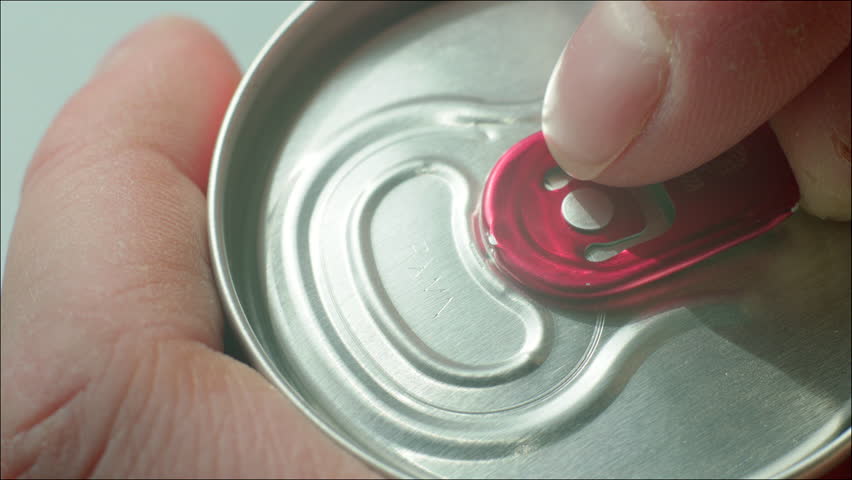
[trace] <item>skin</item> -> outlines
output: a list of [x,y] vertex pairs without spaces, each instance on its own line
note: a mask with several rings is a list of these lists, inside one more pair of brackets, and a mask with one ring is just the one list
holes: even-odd
[[[241,73],[223,45],[203,27],[186,19],[166,18],[147,24],[121,41],[57,116],[33,158],[23,187],[3,283],[0,411],[2,416],[0,472],[3,478],[30,477],[373,477],[377,474],[333,444],[255,371],[222,353],[222,312],[212,278],[206,235],[205,190],[214,138]],[[803,77],[770,102],[716,108],[712,124],[736,113],[771,120],[776,132],[795,131],[782,141],[788,154],[802,149],[805,157],[824,150],[825,124],[849,149],[848,24],[845,39]],[[656,113],[638,135],[667,160],[658,163],[642,155],[635,142],[601,174],[601,181],[617,184],[631,171],[641,171],[647,181],[657,180],[706,160],[730,138],[747,133],[742,124],[699,157],[679,163],[665,150],[673,133],[653,130],[661,118]],[[668,25],[679,39],[690,26],[673,19],[691,17],[671,14]],[[735,37],[727,49],[710,55],[732,55],[739,47]],[[687,97],[684,101],[697,110],[702,99]],[[845,77],[845,108],[833,100],[843,95],[842,81]],[[743,75],[756,64],[742,60]],[[670,64],[689,73],[690,64]],[[709,35],[715,26],[704,26],[700,33]],[[848,195],[848,164],[844,179]],[[659,101],[668,101],[664,90]]]
[[223,45],[205,28],[188,20],[166,19],[146,25],[116,46],[86,85],[74,95],[50,127],[29,168],[9,252],[2,303],[2,477],[297,477],[369,478],[376,475],[333,444],[255,371],[222,353],[222,312],[213,282],[206,237],[205,190],[213,143],[223,114],[241,74]]
[[729,148],[767,121],[777,136],[800,185],[803,209],[821,218],[849,221],[850,213],[850,2],[674,2],[598,2],[568,43],[548,87],[543,114],[545,137],[556,161],[574,177],[614,186],[633,186],[663,181],[692,170]]

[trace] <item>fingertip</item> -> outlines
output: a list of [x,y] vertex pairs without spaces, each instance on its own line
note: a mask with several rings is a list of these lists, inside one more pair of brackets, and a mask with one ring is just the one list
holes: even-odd
[[[178,102],[170,109],[173,116],[183,116],[169,120],[185,129],[191,116],[201,121],[191,135],[174,138],[164,132],[163,138],[171,140],[174,145],[166,145],[164,149],[180,150],[181,143],[188,138],[197,141],[191,146],[196,155],[172,155],[177,167],[202,190],[206,190],[212,150],[222,117],[241,77],[240,69],[229,50],[209,28],[194,19],[175,15],[166,15],[151,20],[129,34],[107,54],[95,74],[94,83],[102,77],[104,83],[121,83],[156,84],[159,90],[169,91],[169,96],[186,104],[182,109]],[[157,114],[164,117],[169,109],[164,105],[158,105]],[[117,78],[109,79],[111,73]]]
[[112,140],[126,145],[131,140],[164,153],[172,160],[176,167],[205,192],[212,150],[222,117],[241,76],[240,69],[225,45],[204,25],[192,19],[178,16],[162,16],[145,23],[119,41],[104,57],[87,83],[68,101],[52,124],[37,150],[27,172],[24,183],[25,190],[33,178],[56,169],[64,158],[88,145],[101,145]]
[[849,43],[848,3],[829,2],[814,4],[795,2],[601,2],[595,6],[571,39],[549,83],[542,115],[542,129],[554,158],[571,176],[613,186],[635,186],[668,180],[696,168],[721,154],[767,121],[819,76]]
[[[133,55],[139,51],[139,45],[148,45],[152,47],[157,43],[164,41],[171,44],[175,49],[184,53],[193,53],[206,60],[215,59],[230,76],[240,76],[239,68],[230,52],[220,39],[208,26],[193,18],[177,15],[162,15],[146,21],[130,32],[109,49],[97,66],[96,73],[108,70],[110,66],[122,65],[124,59],[128,58],[138,61]],[[196,59],[187,58],[190,62]]]
[[850,153],[850,99],[850,78],[852,66],[848,47],[812,85],[792,101],[773,117],[770,124],[776,134],[799,184],[802,209],[822,219],[842,221],[849,221],[852,216],[852,157]]
[[641,132],[654,111],[665,89],[668,77],[670,44],[651,9],[642,2],[602,2],[594,8],[564,49],[548,83],[542,113],[542,129],[547,144],[557,163],[571,175],[582,180],[594,179],[619,157]]

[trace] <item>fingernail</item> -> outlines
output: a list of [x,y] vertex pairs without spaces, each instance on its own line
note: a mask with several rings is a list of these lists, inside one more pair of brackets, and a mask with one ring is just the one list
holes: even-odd
[[616,159],[643,130],[661,98],[669,72],[669,43],[653,14],[643,2],[612,1],[597,5],[570,40],[552,74],[546,90],[542,115],[542,129],[549,148],[556,161],[571,175],[582,180],[594,179]]

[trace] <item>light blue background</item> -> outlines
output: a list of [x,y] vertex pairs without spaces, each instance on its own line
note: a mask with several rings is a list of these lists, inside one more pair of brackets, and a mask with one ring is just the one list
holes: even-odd
[[103,54],[127,33],[148,20],[164,14],[177,14],[194,18],[206,24],[223,39],[244,70],[282,22],[298,7],[300,2],[206,2],[184,1],[156,2],[110,2],[4,2],[0,3],[0,134],[0,175],[2,190],[2,203],[0,210],[0,240],[2,267],[5,272],[7,247],[19,201],[19,192],[25,170],[31,156],[53,117],[68,98],[84,83]]

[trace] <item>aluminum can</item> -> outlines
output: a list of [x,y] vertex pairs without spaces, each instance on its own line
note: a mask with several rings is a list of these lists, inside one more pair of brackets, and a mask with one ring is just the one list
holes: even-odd
[[[488,254],[479,215],[487,179],[504,153],[540,129],[540,111],[547,80],[564,45],[592,5],[584,2],[320,2],[303,6],[283,24],[250,67],[231,104],[217,144],[208,193],[212,259],[224,306],[255,367],[334,440],[382,473],[396,477],[507,478],[713,478],[818,476],[850,451],[850,228],[786,209],[758,236],[742,233],[737,243],[641,286],[631,302],[581,305],[526,290]],[[569,217],[582,230],[599,228],[605,222]],[[675,212],[673,221],[700,221]]]

